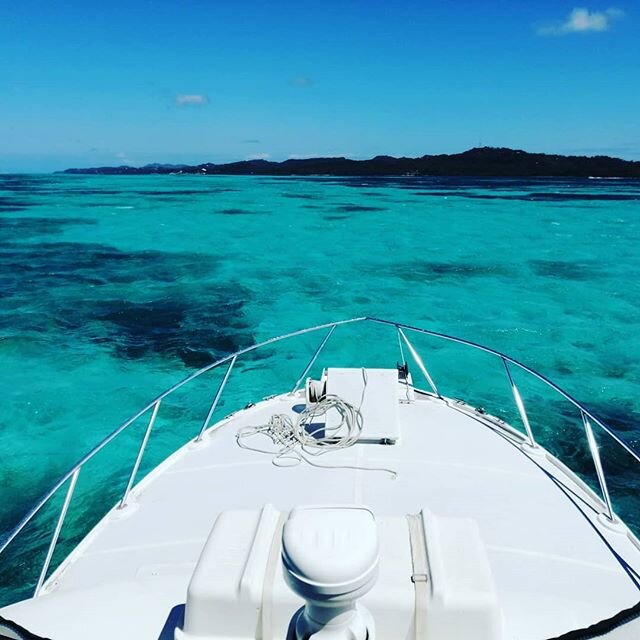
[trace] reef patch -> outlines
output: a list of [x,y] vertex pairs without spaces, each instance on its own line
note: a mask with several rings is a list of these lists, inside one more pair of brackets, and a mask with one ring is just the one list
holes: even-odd
[[28,243],[4,242],[0,248],[0,290],[5,308],[0,320],[0,335],[7,337],[29,333],[50,344],[64,344],[79,340],[103,345],[120,358],[131,359],[158,357],[180,360],[186,367],[203,366],[222,356],[252,344],[254,339],[244,315],[244,307],[251,293],[240,284],[216,278],[218,260],[216,256],[185,252],[136,251],[126,252],[108,245],[65,242]]
[[564,261],[556,260],[536,259],[528,262],[533,271],[540,276],[554,278],[561,280],[590,280],[602,277],[607,274],[595,264],[585,261]]

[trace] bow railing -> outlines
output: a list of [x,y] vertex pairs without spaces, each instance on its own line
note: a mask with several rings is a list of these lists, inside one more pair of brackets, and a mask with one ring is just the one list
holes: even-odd
[[610,477],[601,458],[599,445],[594,432],[594,425],[619,448],[625,451],[635,463],[640,463],[640,455],[612,429],[596,416],[584,405],[545,376],[508,355],[477,343],[445,334],[391,321],[370,317],[360,317],[311,327],[266,340],[228,355],[196,371],[164,391],[108,435],[60,478],[28,511],[14,527],[0,539],[0,556],[51,499],[66,487],[66,493],[47,546],[47,551],[32,595],[37,596],[46,582],[51,564],[79,477],[87,463],[146,413],[149,418],[123,493],[117,504],[118,509],[126,508],[132,490],[135,488],[141,464],[163,401],[188,383],[208,372],[226,365],[226,370],[212,400],[198,433],[192,439],[198,442],[211,427],[211,423],[237,361],[247,354],[295,337],[326,330],[323,337],[292,387],[292,394],[297,391],[321,355],[337,327],[362,323],[391,327],[397,335],[402,360],[406,362],[405,348],[428,385],[427,393],[443,399],[432,372],[409,336],[426,336],[488,354],[500,363],[522,426],[522,440],[532,451],[544,449],[537,440],[529,418],[524,399],[514,377],[514,369],[523,372],[540,382],[575,408],[596,473],[598,491],[581,483],[584,489],[591,492],[602,516],[611,521],[618,519],[611,496],[609,484]]

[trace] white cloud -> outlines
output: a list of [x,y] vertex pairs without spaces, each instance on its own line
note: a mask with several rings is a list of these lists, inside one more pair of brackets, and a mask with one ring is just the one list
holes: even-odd
[[254,154],[247,156],[246,160],[267,160],[271,157],[269,153],[260,153],[258,154]]
[[122,163],[126,165],[132,165],[133,163],[126,153],[120,152],[119,152],[115,154],[116,158]]
[[585,8],[574,8],[564,21],[538,26],[537,31],[538,35],[547,36],[559,36],[577,33],[603,32],[609,30],[614,21],[623,17],[625,13],[621,10],[613,7],[602,11],[591,11]]
[[175,100],[176,106],[201,106],[206,105],[210,102],[207,96],[202,94],[177,94]]

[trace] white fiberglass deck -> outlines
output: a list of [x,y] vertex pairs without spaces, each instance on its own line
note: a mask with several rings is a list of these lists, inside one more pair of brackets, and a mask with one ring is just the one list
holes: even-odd
[[[613,554],[611,547],[638,572],[640,552],[625,534],[602,526],[584,494],[582,500],[563,490],[548,474],[553,473],[572,490],[581,491],[544,456],[531,455],[516,437],[465,406],[417,392],[413,403],[398,402],[407,389],[398,383],[394,403],[397,419],[395,444],[361,443],[316,459],[319,464],[382,467],[397,471],[395,480],[387,472],[356,469],[318,469],[304,463],[288,468],[273,466],[271,456],[239,448],[235,436],[241,426],[265,424],[273,413],[289,413],[295,418],[294,406],[304,405],[304,393],[278,396],[236,414],[209,429],[201,443],[191,443],[176,453],[135,488],[125,509],[112,511],[45,586],[40,598],[8,607],[0,613],[38,633],[57,640],[131,638],[142,639],[173,638],[172,625],[164,622],[185,602],[187,586],[204,543],[218,514],[224,510],[259,509],[268,502],[282,512],[302,504],[364,504],[379,517],[412,515],[424,508],[439,516],[473,518],[477,523],[487,551],[505,623],[505,638],[542,640],[604,619],[637,602],[639,590]],[[365,416],[365,433],[383,434],[390,426],[376,422],[390,416],[371,412]]]

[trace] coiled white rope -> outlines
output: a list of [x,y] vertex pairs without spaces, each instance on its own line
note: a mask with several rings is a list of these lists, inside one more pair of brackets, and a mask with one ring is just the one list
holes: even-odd
[[[311,458],[351,447],[359,440],[363,427],[363,419],[361,410],[335,395],[326,395],[316,403],[308,405],[299,415],[295,421],[287,414],[273,414],[266,425],[241,427],[236,434],[236,441],[241,448],[272,455],[272,463],[277,466],[294,466],[303,462],[318,468],[366,470],[386,472],[394,478],[398,475],[392,469],[353,465],[333,464],[322,464],[315,462]],[[246,440],[258,435],[267,436],[276,448],[264,449],[247,444]],[[331,411],[337,412],[340,417],[339,423],[334,426],[326,426],[326,418],[321,424],[314,421],[327,415]]]

